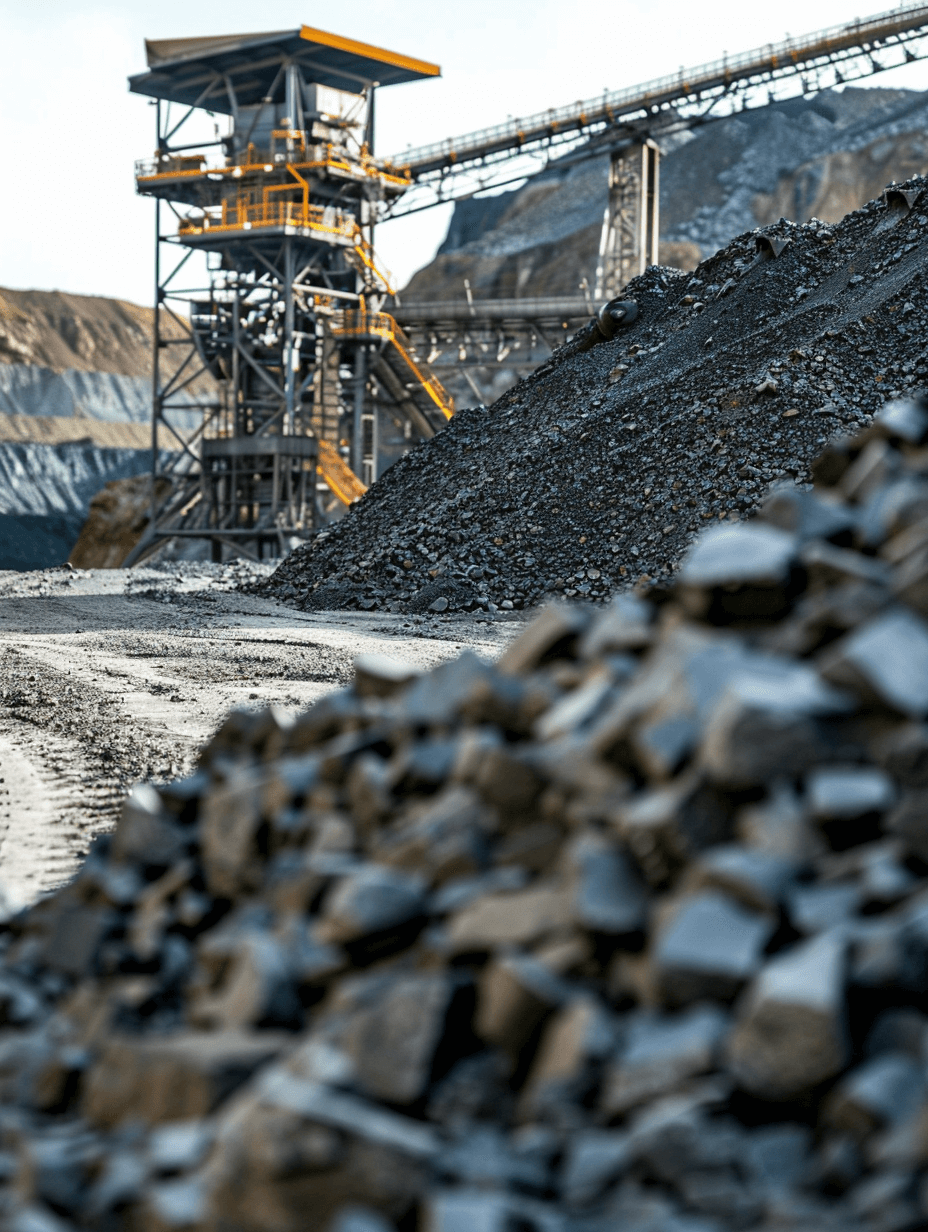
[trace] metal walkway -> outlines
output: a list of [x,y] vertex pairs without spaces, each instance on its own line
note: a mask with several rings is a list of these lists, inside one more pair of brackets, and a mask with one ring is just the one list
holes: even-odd
[[594,310],[591,298],[539,297],[518,299],[441,301],[402,303],[391,309],[403,327],[409,352],[426,359],[417,361],[420,371],[426,368],[458,402],[489,404],[518,378],[528,375],[591,319]]

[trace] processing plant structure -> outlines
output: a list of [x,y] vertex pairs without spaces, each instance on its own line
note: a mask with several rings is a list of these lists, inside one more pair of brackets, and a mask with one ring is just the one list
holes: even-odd
[[[414,352],[394,318],[381,310],[392,288],[373,251],[374,226],[383,209],[411,186],[408,173],[373,157],[375,89],[439,75],[438,66],[305,27],[276,33],[146,42],[149,71],[130,78],[130,89],[155,101],[157,134],[155,154],[136,166],[137,189],[156,201],[156,317],[153,370],[153,441],[169,432],[177,447],[156,457],[150,523],[131,559],[137,560],[177,535],[211,539],[214,560],[226,550],[251,556],[278,555],[364,492],[377,474],[383,426],[392,434],[394,453],[441,427],[454,411],[452,401]],[[227,132],[204,142],[185,139],[203,115],[227,117]],[[189,277],[194,253],[206,253],[206,278]],[[163,361],[167,347],[181,347],[186,353]],[[183,328],[168,331],[168,316]]]
[[[209,537],[216,559],[226,550],[253,556],[282,554],[358,498],[382,468],[449,420],[454,403],[436,373],[465,396],[489,403],[516,376],[525,376],[590,318],[598,301],[609,300],[658,259],[660,141],[774,96],[775,87],[812,93],[928,56],[928,4],[916,3],[517,120],[382,159],[373,156],[376,88],[438,76],[437,66],[311,28],[261,34],[146,42],[149,71],[130,79],[130,89],[153,100],[157,118],[156,154],[137,166],[137,189],[156,200],[156,305],[153,417],[154,480],[148,529],[124,564],[132,564],[176,536]],[[555,159],[559,168],[592,158],[609,159],[608,187],[594,287],[583,281],[575,298],[474,300],[465,282],[466,300],[400,304],[373,251],[375,223],[515,184]],[[227,116],[228,132],[206,141],[185,138],[204,116]],[[207,254],[205,286],[183,286],[197,251]],[[175,450],[156,453],[167,432],[173,433]]]

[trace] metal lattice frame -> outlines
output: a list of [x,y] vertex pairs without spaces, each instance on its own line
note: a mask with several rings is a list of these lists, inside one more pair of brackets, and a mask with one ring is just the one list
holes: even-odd
[[614,154],[610,161],[608,202],[606,207],[601,237],[594,295],[598,301],[607,301],[617,296],[631,279],[643,273],[647,267],[658,263],[659,199],[659,147],[651,140],[646,140]]
[[391,216],[398,217],[448,201],[522,182],[562,157],[592,157],[609,150],[611,144],[665,135],[701,125],[731,111],[759,106],[800,91],[807,94],[868,77],[928,56],[928,3],[908,5],[864,19],[793,38],[616,91],[397,154],[392,162],[410,172],[415,188],[392,206]]
[[[374,375],[374,355],[382,340],[342,328],[347,309],[381,302],[386,285],[373,256],[374,201],[381,190],[374,181],[370,100],[364,148],[357,156],[360,177],[341,187],[329,184],[320,197],[297,168],[308,156],[303,128],[273,133],[287,153],[252,152],[251,131],[211,142],[185,142],[177,136],[196,108],[171,125],[171,107],[157,101],[155,158],[138,165],[139,189],[156,197],[155,296],[152,439],[163,447],[154,453],[149,529],[127,563],[134,563],[173,537],[210,538],[216,558],[225,546],[244,555],[280,554],[338,505],[355,498],[377,477],[377,401],[391,401]],[[300,114],[301,83],[294,65],[283,68],[288,107]],[[198,250],[207,255],[207,285],[190,285],[191,256]],[[211,165],[202,153],[187,156],[183,151],[226,143],[226,160]],[[364,484],[349,470],[341,453],[345,441],[353,441],[353,459]],[[406,183],[384,172],[392,191],[402,191]],[[243,170],[229,161],[229,151],[248,164]]]

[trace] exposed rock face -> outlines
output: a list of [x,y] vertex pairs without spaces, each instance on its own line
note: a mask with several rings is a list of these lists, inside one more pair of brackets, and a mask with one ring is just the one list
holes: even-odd
[[[110,482],[90,500],[88,516],[67,559],[75,568],[118,568],[139,541],[147,526],[150,509],[152,479],[150,474],[142,474]],[[169,482],[159,480],[159,500],[170,490]]]
[[911,176],[923,173],[928,163],[928,134],[907,132],[897,136],[881,137],[862,149],[836,151],[806,162],[792,172],[782,174],[774,193],[759,193],[753,203],[753,211],[759,225],[767,225],[784,216],[800,220],[815,217],[831,222],[858,208],[863,200],[874,197],[891,181],[902,182]]
[[86,440],[54,445],[28,442],[0,442],[0,569],[22,570],[48,567],[64,563],[84,524],[91,499],[111,480],[145,475],[151,468],[151,451],[143,449],[101,447]]
[[[151,369],[153,310],[116,300],[56,292],[0,290],[0,476],[0,568],[29,569],[64,563],[86,519],[90,498],[111,481],[144,476],[150,469]],[[163,323],[166,336],[179,337],[181,327],[167,318]],[[193,428],[200,416],[193,410],[184,424],[177,415],[178,427]]]
[[133,377],[150,376],[153,310],[117,300],[56,292],[0,289],[0,362],[7,364],[29,364],[60,373],[70,370],[113,373]]
[[[814,217],[833,223],[879,193],[885,184],[928,171],[928,95],[910,90],[848,89],[840,93],[828,90],[809,100],[800,98],[738,114],[666,144],[661,170],[661,264],[690,270],[738,233],[785,217],[800,223]],[[584,276],[592,286],[607,188],[604,158],[559,170],[556,165],[515,192],[459,204],[437,259],[414,276],[403,295],[408,300],[464,298],[463,279],[467,277],[477,298],[562,295],[575,295]]]

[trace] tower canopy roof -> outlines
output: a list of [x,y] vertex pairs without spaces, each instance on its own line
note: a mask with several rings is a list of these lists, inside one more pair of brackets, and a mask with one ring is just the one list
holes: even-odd
[[129,77],[130,91],[230,115],[235,107],[255,104],[270,96],[274,102],[284,97],[285,83],[281,67],[289,62],[298,64],[307,80],[357,94],[373,83],[390,85],[441,75],[437,65],[303,25],[299,30],[166,40],[145,40],[149,71]]

